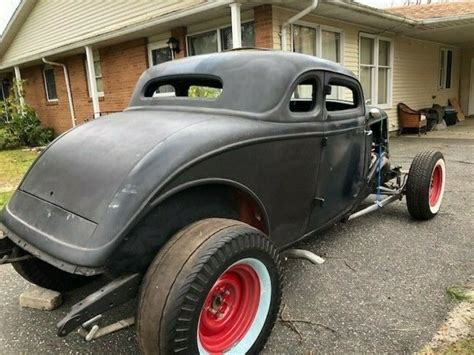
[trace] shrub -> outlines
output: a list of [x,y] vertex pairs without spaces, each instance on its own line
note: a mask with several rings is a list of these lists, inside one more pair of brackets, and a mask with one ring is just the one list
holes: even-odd
[[13,149],[18,147],[21,145],[20,142],[17,137],[13,136],[10,132],[3,128],[0,128],[0,150]]
[[0,101],[0,117],[4,117],[0,124],[0,128],[3,132],[0,136],[0,149],[6,149],[21,145],[31,147],[45,145],[49,143],[54,137],[54,129],[42,127],[35,110],[30,106],[20,102],[19,97],[24,95],[24,81],[14,81],[10,94],[4,103]]

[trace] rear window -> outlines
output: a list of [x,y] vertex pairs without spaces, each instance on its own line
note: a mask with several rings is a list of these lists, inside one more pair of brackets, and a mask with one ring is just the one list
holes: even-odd
[[213,77],[185,76],[180,76],[178,77],[162,78],[151,82],[146,85],[144,92],[144,97],[163,98],[176,97],[185,98],[207,100],[214,100],[222,94],[223,89],[223,85],[220,79]]

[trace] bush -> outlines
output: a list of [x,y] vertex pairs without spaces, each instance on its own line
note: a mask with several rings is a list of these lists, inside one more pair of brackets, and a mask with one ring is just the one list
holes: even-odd
[[[13,83],[10,95],[5,102],[0,102],[0,117],[4,117],[0,124],[0,149],[4,149],[13,148],[21,145],[30,147],[46,145],[54,138],[54,129],[42,127],[40,122],[34,109],[28,105],[20,103],[19,97],[24,95],[23,85],[24,81]],[[7,121],[6,117],[10,118]]]
[[12,119],[4,125],[4,129],[12,136],[18,139],[20,145],[32,147],[46,145],[54,138],[54,131],[50,128],[42,127],[40,121],[37,116],[35,111],[30,106],[24,105],[21,113],[12,115]]
[[5,129],[4,128],[0,128],[0,150],[13,149],[18,147],[21,145],[20,142],[17,137],[14,136]]

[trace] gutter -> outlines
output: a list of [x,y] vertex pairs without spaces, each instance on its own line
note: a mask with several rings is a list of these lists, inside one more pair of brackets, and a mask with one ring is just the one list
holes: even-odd
[[469,14],[464,14],[451,16],[447,17],[433,18],[424,19],[420,21],[421,24],[426,26],[431,25],[441,24],[450,25],[448,24],[452,22],[463,21],[474,21],[474,13],[467,13]]
[[309,13],[317,8],[319,4],[319,0],[313,0],[311,5],[306,8],[289,19],[282,24],[281,29],[281,46],[284,51],[288,50],[287,46],[288,34],[288,27],[292,24],[300,19]]
[[49,64],[55,66],[60,66],[63,68],[65,79],[66,86],[68,97],[69,107],[71,118],[72,123],[72,127],[76,127],[76,121],[74,109],[73,105],[71,89],[68,74],[67,68],[65,64],[56,62],[49,61],[45,58],[43,56],[42,60],[44,63]]

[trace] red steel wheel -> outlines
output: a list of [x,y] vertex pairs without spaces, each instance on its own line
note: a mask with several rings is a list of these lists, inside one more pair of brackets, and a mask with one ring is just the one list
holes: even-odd
[[429,197],[430,206],[432,207],[436,206],[439,200],[442,193],[443,181],[443,172],[441,166],[441,164],[437,164],[439,165],[436,165],[433,171],[431,178]]
[[[256,318],[259,313],[266,317],[271,295],[271,285],[268,273],[256,259],[247,259],[233,265],[220,276],[208,294],[201,311],[198,332],[200,352],[214,353],[223,353],[230,349],[234,349],[240,343],[244,343],[252,334],[259,333],[261,326]],[[262,293],[262,281],[267,292]],[[257,264],[257,270],[253,268]]]
[[409,212],[413,218],[420,220],[427,220],[433,218],[439,211],[443,198],[445,186],[446,174],[446,167],[443,155],[437,151],[426,151],[416,155],[411,165],[406,186],[406,193],[407,205]]
[[277,250],[269,238],[260,231],[242,222],[232,220],[211,218],[199,221],[180,231],[164,246],[148,269],[142,286],[138,314],[138,337],[141,350],[146,354],[169,354],[173,353],[192,354],[256,354],[262,349],[276,320],[281,299],[281,264]]

